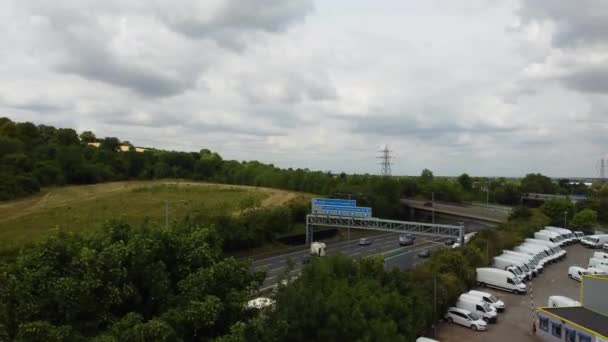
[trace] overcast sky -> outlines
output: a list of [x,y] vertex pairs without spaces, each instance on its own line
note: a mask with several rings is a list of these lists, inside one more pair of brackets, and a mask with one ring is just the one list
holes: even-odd
[[394,151],[393,175],[416,175],[425,167],[440,175],[460,174],[518,176],[535,171],[554,176],[597,176],[596,164],[608,149],[608,1],[503,0],[431,1],[193,0],[96,0],[3,0],[0,7],[0,115],[13,119],[93,131],[99,136],[115,136],[139,146],[191,151],[210,148],[228,159],[258,160],[280,166],[361,173],[378,173],[377,150],[385,143]]

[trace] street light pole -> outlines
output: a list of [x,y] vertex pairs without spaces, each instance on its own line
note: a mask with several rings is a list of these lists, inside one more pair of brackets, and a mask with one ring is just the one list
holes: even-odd
[[564,228],[567,228],[567,216],[568,212],[567,209],[564,213]]
[[432,192],[432,222],[434,225],[435,221],[435,209],[434,196],[434,192]]

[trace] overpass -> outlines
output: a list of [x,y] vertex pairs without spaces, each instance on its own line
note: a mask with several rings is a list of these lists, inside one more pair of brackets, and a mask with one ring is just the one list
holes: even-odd
[[527,200],[540,201],[542,202],[552,200],[569,200],[575,203],[586,199],[586,196],[582,195],[556,195],[552,194],[532,193],[526,193],[521,196],[522,201]]
[[494,206],[466,206],[454,204],[448,204],[435,202],[423,201],[408,199],[402,199],[401,202],[412,210],[417,210],[463,218],[492,223],[501,223],[507,221],[510,214],[510,210],[505,210],[502,208]]

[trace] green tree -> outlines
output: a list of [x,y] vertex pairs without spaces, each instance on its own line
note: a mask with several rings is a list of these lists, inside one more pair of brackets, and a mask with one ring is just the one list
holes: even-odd
[[597,224],[597,214],[594,210],[588,209],[584,209],[583,211],[577,212],[572,220],[571,225],[584,232],[591,233],[593,229]]
[[566,199],[555,199],[547,201],[540,207],[544,214],[548,216],[550,220],[550,224],[560,226],[564,226],[564,217],[566,216],[569,221],[574,215],[574,205],[570,200]]
[[425,168],[425,169],[422,170],[420,178],[421,181],[426,183],[431,182],[433,181],[434,177],[433,172],[430,170]]
[[553,194],[557,193],[558,186],[554,184],[550,178],[538,173],[536,174],[527,174],[521,181],[521,191],[525,193],[534,193]]
[[470,191],[472,188],[472,182],[473,184],[471,177],[466,173],[464,173],[458,177],[458,181],[462,187],[465,191]]
[[97,141],[97,139],[94,133],[90,131],[83,131],[79,136],[80,140],[85,143],[92,143]]

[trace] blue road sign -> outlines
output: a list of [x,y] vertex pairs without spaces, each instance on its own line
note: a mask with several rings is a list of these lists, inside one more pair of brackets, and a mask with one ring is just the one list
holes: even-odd
[[340,206],[324,205],[320,205],[317,214],[335,216],[365,217],[371,217],[371,208],[367,207],[356,207]]
[[355,207],[356,205],[356,200],[333,199],[322,198],[316,198],[312,199],[312,205],[315,206],[323,206],[321,205],[334,206]]

